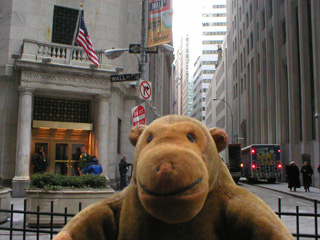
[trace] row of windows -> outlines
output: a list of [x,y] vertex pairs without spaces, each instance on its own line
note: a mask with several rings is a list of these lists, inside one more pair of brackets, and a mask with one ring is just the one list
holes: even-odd
[[202,65],[214,65],[218,62],[216,61],[204,61],[203,60]]
[[207,22],[206,23],[202,23],[203,28],[204,27],[209,26],[225,26],[228,24],[225,22],[209,22],[211,23]]
[[217,50],[204,50],[203,49],[202,54],[217,54]]
[[202,35],[206,36],[219,35],[226,35],[226,31],[221,31],[219,32],[202,32]]
[[205,74],[214,74],[215,72],[215,70],[203,70],[202,73]]
[[202,44],[205,45],[220,44],[224,43],[223,42],[223,40],[204,40],[203,39]]
[[226,13],[206,13],[201,15],[203,16],[201,17],[226,17],[227,16]]
[[212,8],[226,8],[226,5],[213,5]]

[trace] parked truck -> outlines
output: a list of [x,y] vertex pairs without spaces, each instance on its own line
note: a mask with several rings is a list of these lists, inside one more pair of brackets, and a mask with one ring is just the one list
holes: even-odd
[[239,180],[241,176],[241,170],[242,172],[241,163],[242,163],[241,156],[241,144],[229,144],[228,147],[228,155],[229,157],[226,163],[235,182],[238,183]]
[[277,179],[281,177],[282,173],[283,164],[282,164],[280,156],[281,152],[280,145],[276,144],[253,144],[242,149],[242,158],[243,164],[242,175],[246,178],[248,182],[253,182],[257,180],[266,180],[271,183],[275,183]]

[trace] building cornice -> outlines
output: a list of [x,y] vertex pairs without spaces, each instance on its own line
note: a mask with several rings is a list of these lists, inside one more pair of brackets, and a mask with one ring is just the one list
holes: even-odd
[[75,76],[82,77],[87,77],[103,79],[110,79],[111,74],[116,74],[117,72],[113,70],[93,69],[85,67],[74,66],[70,65],[50,63],[43,63],[38,61],[17,59],[14,64],[14,69],[17,71],[33,71],[46,73],[57,74],[62,74]]

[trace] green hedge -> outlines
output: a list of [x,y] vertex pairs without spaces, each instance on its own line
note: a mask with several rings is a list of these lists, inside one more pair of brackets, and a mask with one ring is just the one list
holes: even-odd
[[36,174],[30,177],[30,184],[28,189],[34,189],[55,190],[81,188],[92,188],[96,189],[109,188],[108,181],[105,176],[94,175],[74,176],[70,177],[63,175],[58,175],[48,173]]

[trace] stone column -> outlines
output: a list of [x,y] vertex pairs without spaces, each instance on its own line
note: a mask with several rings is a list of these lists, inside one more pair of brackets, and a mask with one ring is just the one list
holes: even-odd
[[98,157],[99,161],[103,168],[103,175],[107,176],[108,170],[108,156],[109,142],[108,144],[109,131],[108,126],[109,128],[110,115],[109,110],[110,112],[110,95],[99,95],[97,98],[96,111],[96,115],[95,113],[96,119],[94,128],[95,140],[95,148],[96,156]]
[[11,195],[14,197],[22,197],[26,195],[24,188],[28,186],[29,182],[29,174],[30,156],[31,136],[32,114],[33,104],[32,100],[33,96],[34,88],[31,88],[19,86],[18,90],[20,94],[19,104],[18,121],[16,153],[15,170],[15,177],[13,178],[12,185],[13,190]]

